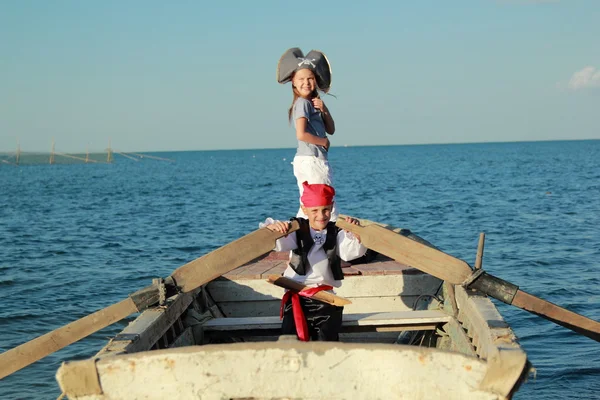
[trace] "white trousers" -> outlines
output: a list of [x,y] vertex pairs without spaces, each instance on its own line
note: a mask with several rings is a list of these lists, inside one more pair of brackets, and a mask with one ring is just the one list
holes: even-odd
[[[303,182],[307,182],[310,184],[326,184],[335,188],[333,184],[332,174],[332,170],[327,160],[323,160],[313,156],[295,156],[293,162],[293,170],[299,189],[300,199],[303,193]],[[331,221],[336,221],[338,216],[336,204],[334,201],[331,217]],[[300,206],[296,217],[308,218]]]

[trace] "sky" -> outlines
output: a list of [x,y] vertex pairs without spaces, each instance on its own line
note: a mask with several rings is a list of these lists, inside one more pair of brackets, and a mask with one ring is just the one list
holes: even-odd
[[577,139],[600,139],[600,2],[572,0],[382,1],[361,2],[335,1],[158,1],[0,0],[0,152],[23,151],[49,151],[54,140],[56,151],[69,152],[103,150],[110,144],[116,151],[166,151],[296,147],[295,133],[286,116],[292,99],[291,86],[276,83],[276,63],[286,49],[299,46],[304,52],[315,49],[325,52],[332,66],[332,96],[323,97],[337,124],[331,147],[340,146],[523,141]]

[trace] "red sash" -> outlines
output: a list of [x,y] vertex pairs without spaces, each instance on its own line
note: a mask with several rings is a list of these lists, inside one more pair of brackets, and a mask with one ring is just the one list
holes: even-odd
[[291,296],[292,304],[292,311],[298,337],[302,341],[309,341],[308,326],[300,302],[299,296],[310,298],[317,293],[324,290],[332,290],[334,287],[326,285],[309,288],[297,293],[289,290],[285,293],[282,299],[280,311],[280,319],[283,319],[285,305]]

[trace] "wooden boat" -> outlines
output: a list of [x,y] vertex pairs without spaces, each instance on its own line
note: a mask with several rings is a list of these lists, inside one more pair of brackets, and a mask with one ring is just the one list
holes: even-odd
[[[279,306],[284,290],[267,282],[267,276],[283,273],[288,255],[272,252],[202,286],[196,290],[171,296],[162,305],[144,311],[91,360],[64,362],[56,374],[60,386],[70,399],[262,399],[305,398],[509,399],[527,376],[530,365],[513,332],[488,297],[481,293],[452,284],[380,255],[368,262],[356,263],[346,270],[344,284],[335,293],[351,301],[345,308],[340,342],[298,342],[294,336],[280,336]],[[386,227],[398,234],[423,242],[408,231]]]

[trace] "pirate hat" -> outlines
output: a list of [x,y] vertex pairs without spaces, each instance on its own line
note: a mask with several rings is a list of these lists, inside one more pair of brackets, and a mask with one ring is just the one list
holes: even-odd
[[329,91],[331,84],[331,67],[325,55],[321,51],[312,50],[304,56],[302,52],[299,48],[291,48],[284,53],[279,60],[277,68],[277,81],[282,84],[289,82],[294,72],[306,68],[312,70],[316,78],[318,88],[325,93]]

